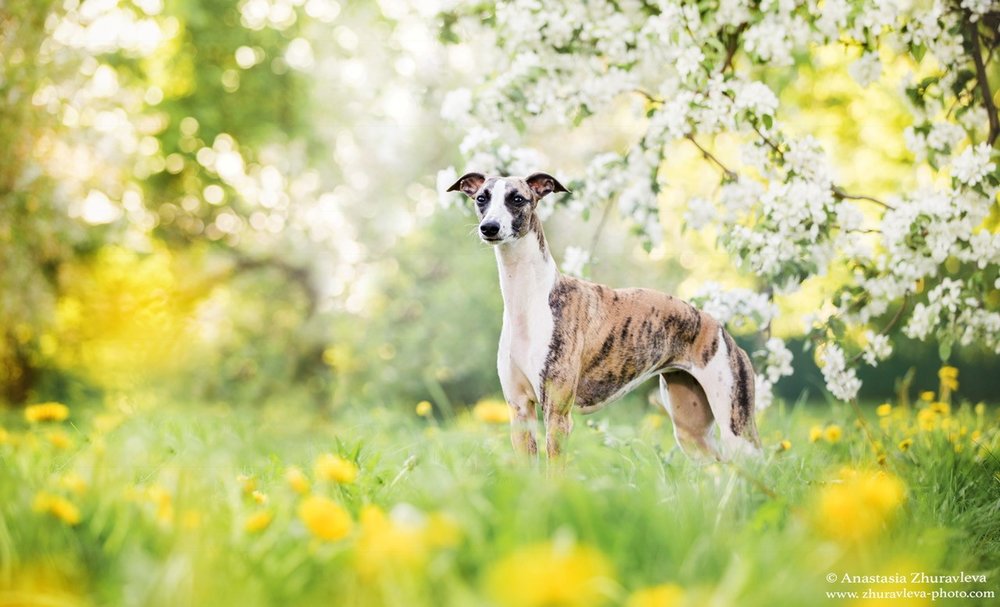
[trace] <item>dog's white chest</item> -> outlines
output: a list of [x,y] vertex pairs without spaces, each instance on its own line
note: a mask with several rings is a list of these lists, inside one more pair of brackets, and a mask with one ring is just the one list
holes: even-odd
[[539,289],[536,281],[530,289],[519,289],[517,283],[519,276],[509,276],[504,286],[505,306],[498,356],[498,370],[504,390],[510,397],[519,392],[537,402],[541,389],[541,375],[546,361],[554,326],[553,316],[549,303],[549,294],[551,287]]

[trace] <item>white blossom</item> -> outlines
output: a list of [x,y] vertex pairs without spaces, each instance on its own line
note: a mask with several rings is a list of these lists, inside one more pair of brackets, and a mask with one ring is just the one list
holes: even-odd
[[982,182],[985,176],[996,169],[995,163],[990,160],[992,150],[988,144],[982,143],[976,146],[969,146],[957,157],[953,161],[951,167],[953,177],[966,185],[974,186]]
[[828,390],[840,400],[847,401],[855,398],[861,386],[861,382],[857,377],[854,369],[847,366],[847,362],[843,351],[838,345],[831,343],[826,343],[821,352],[821,370]]
[[849,66],[848,70],[853,79],[862,87],[866,87],[875,82],[881,77],[882,71],[882,65],[877,52],[868,51],[864,53],[861,57]]

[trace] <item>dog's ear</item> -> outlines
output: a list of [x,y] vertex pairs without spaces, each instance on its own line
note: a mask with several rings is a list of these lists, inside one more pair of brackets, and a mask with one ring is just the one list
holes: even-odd
[[476,193],[480,188],[485,180],[485,177],[479,173],[472,172],[466,174],[456,181],[453,185],[449,187],[447,191],[461,191],[471,198],[475,196]]
[[553,192],[568,192],[568,190],[553,177],[546,173],[535,173],[528,176],[525,180],[528,185],[533,191],[539,199]]

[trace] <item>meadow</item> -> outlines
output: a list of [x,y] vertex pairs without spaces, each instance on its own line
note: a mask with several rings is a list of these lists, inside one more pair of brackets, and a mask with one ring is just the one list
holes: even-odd
[[40,403],[3,414],[0,441],[0,605],[494,605],[498,606],[865,605],[994,605],[1000,562],[1000,418],[995,409],[953,398],[954,376],[944,369],[939,390],[921,392],[918,398],[864,407],[864,425],[848,404],[777,403],[759,416],[765,452],[757,461],[696,464],[674,447],[669,419],[636,395],[578,422],[563,466],[517,460],[508,443],[505,404],[489,399],[455,412],[438,410],[426,402],[403,407],[304,409],[279,399],[257,408],[220,403],[179,403],[135,396],[96,403]]

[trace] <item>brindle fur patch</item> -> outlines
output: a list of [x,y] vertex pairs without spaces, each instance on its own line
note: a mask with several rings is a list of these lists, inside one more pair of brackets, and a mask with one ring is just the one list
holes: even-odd
[[669,368],[704,367],[717,352],[720,332],[725,340],[734,376],[732,430],[741,436],[753,414],[753,374],[746,355],[714,318],[679,299],[648,289],[612,289],[594,283],[560,275],[549,297],[554,323],[554,329],[542,376],[542,402],[547,402],[554,393],[573,395],[576,406],[584,410],[592,409],[623,394],[638,381]]

